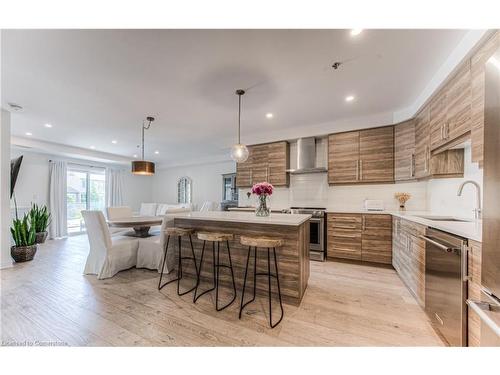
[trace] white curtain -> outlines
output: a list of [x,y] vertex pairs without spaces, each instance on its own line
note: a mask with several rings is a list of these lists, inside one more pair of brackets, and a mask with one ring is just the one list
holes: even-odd
[[51,239],[58,238],[67,236],[67,163],[63,161],[49,161],[49,208],[51,215],[51,222],[49,230]]
[[123,170],[110,168],[106,168],[106,207],[123,206]]

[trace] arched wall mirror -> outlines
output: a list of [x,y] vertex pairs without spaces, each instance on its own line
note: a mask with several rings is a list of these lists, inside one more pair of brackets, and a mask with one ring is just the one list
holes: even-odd
[[177,202],[180,203],[192,203],[192,180],[188,177],[182,177],[178,180],[177,187]]

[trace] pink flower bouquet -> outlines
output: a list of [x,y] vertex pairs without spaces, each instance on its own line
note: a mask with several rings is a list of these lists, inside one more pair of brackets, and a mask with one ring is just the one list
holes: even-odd
[[255,184],[254,184],[252,188],[252,193],[258,196],[268,196],[272,195],[274,187],[270,184],[267,182],[263,182]]

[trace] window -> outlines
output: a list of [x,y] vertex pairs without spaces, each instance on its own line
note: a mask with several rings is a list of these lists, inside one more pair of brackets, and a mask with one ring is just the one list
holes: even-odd
[[232,173],[230,174],[226,174],[222,175],[223,177],[223,193],[222,200],[225,201],[238,201],[238,190],[236,187],[236,173]]
[[84,210],[104,210],[105,206],[105,169],[99,168],[80,166],[69,166],[67,173],[67,226],[69,234],[75,234],[85,232],[85,227],[81,211]]
[[180,203],[191,203],[191,192],[192,186],[191,188],[192,183],[190,178],[188,177],[182,177],[178,180],[177,187],[177,202]]

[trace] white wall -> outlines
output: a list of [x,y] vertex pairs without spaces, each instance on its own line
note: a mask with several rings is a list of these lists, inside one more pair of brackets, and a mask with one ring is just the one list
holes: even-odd
[[10,185],[10,113],[2,109],[1,111],[0,130],[0,268],[12,266],[12,262],[10,254]]
[[477,182],[481,187],[481,194],[483,190],[483,170],[479,168],[477,163],[472,163],[471,158],[471,147],[469,142],[465,147],[464,158],[465,162],[464,169],[464,178],[459,178],[437,179],[429,181],[427,187],[427,207],[434,212],[441,214],[445,214],[472,218],[476,200],[476,195],[475,188],[469,185],[465,187],[461,197],[457,196],[458,187],[464,180],[472,180]]
[[[63,160],[61,157],[38,153],[31,152],[20,149],[12,149],[10,154],[11,158],[23,155],[23,159],[15,190],[18,207],[22,209],[30,206],[32,202],[40,204],[47,204],[49,193],[49,159]],[[127,168],[128,173],[125,173],[124,180],[124,204],[132,207],[135,212],[139,210],[141,202],[149,202],[152,198],[152,193],[153,179],[149,176],[136,176],[131,174]],[[64,158],[69,162],[95,166],[105,167],[106,164],[76,159],[70,159]]]
[[235,163],[231,161],[213,163],[178,167],[159,170],[156,173],[153,180],[153,184],[152,201],[160,203],[177,203],[177,182],[180,177],[186,176],[192,178],[192,202],[198,209],[206,201],[211,201],[220,202],[222,199],[222,174],[230,173],[234,173],[236,169]]

